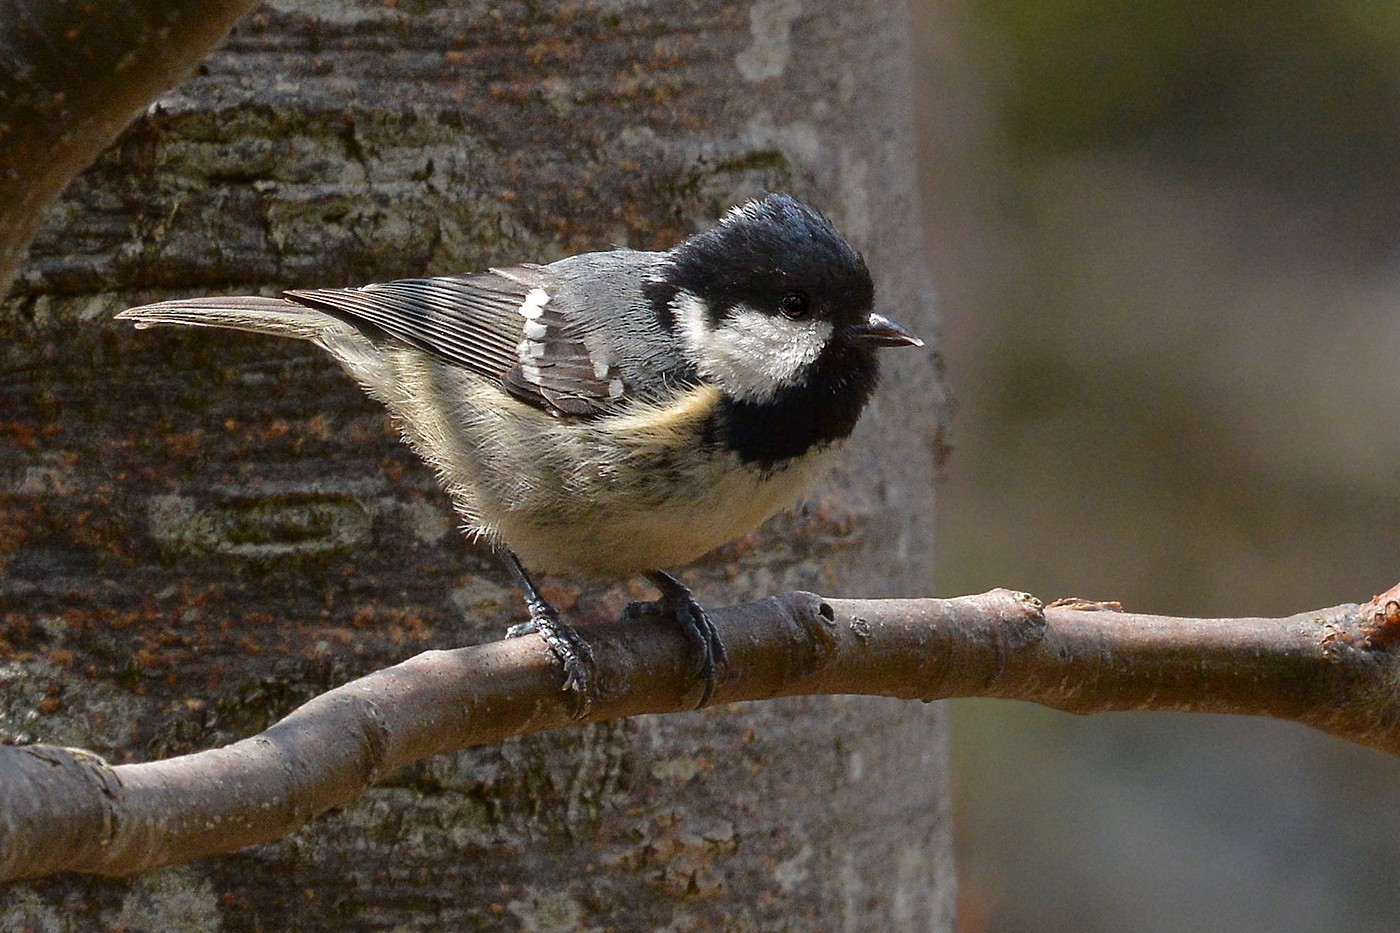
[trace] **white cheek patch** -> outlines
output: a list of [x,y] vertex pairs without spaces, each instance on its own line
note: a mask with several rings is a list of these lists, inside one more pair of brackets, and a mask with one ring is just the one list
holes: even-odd
[[735,308],[716,328],[712,325],[704,302],[690,292],[680,291],[673,300],[673,309],[680,333],[699,372],[738,399],[754,402],[768,401],[781,389],[797,382],[804,369],[816,361],[832,336],[834,327],[828,322],[794,321],[743,306]]

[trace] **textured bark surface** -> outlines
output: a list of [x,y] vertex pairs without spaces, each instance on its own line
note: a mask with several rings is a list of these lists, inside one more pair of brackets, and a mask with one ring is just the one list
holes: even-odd
[[25,257],[27,245],[46,206],[78,172],[85,168],[150,99],[186,75],[252,4],[254,0],[9,0],[0,19],[0,232],[0,291],[5,290]]
[[[828,210],[875,270],[881,305],[929,339],[935,326],[920,262],[903,11],[898,2],[615,3],[271,4],[254,13],[192,79],[137,121],[50,213],[0,323],[0,725],[11,739],[74,744],[124,762],[208,747],[254,732],[315,692],[423,649],[492,638],[523,613],[491,556],[462,542],[430,475],[395,438],[383,413],[326,359],[307,347],[230,332],[129,331],[109,318],[125,305],[177,295],[358,283],[412,274],[457,272],[620,244],[663,248],[763,188],[786,189]],[[0,896],[5,922],[47,928],[212,929],[951,928],[952,881],[941,709],[892,701],[814,698],[583,727],[446,757],[400,775],[286,842],[124,881],[64,880],[12,887]],[[809,504],[685,573],[703,599],[717,603],[794,587],[864,597],[929,591],[931,495],[944,400],[931,353],[891,354],[881,394],[858,430],[846,468]],[[561,579],[549,592],[585,628],[645,590]]]

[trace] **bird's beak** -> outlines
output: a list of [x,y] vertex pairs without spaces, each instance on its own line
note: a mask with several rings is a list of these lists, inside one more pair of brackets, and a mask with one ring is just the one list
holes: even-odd
[[845,332],[847,337],[852,341],[878,347],[914,346],[919,347],[925,345],[923,341],[901,325],[877,313],[872,312],[865,321],[848,327]]

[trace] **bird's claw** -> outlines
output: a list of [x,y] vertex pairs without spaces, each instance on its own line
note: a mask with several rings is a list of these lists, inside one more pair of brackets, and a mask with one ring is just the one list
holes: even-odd
[[702,708],[710,702],[718,682],[719,671],[728,665],[727,653],[718,632],[702,606],[692,598],[687,597],[676,605],[676,617],[686,632],[693,645],[698,646],[700,657],[697,671],[704,680],[704,689],[697,708]]
[[694,598],[689,588],[667,573],[658,572],[650,577],[662,594],[659,600],[648,602],[632,602],[624,612],[629,619],[640,619],[644,617],[671,618],[678,623],[690,642],[697,658],[696,673],[703,681],[703,692],[695,709],[708,705],[718,684],[720,671],[728,665],[727,652],[717,630],[704,609]]
[[513,625],[508,628],[505,634],[505,638],[510,639],[518,638],[537,633],[539,629],[537,622],[533,619],[529,621]]
[[594,653],[591,647],[574,628],[563,620],[549,604],[530,604],[530,621],[512,626],[506,633],[507,638],[521,637],[530,634],[538,634],[561,665],[565,674],[561,691],[574,693],[577,703],[573,718],[583,719],[591,709],[594,689],[593,682]]

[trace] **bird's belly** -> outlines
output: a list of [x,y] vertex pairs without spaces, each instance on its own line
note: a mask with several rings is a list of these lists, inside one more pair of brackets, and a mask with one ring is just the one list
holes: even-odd
[[501,536],[530,569],[584,576],[617,576],[686,564],[746,533],[808,493],[830,464],[832,449],[828,448],[771,470],[761,471],[740,464],[731,454],[701,468],[666,496],[647,503],[609,502],[602,496],[600,506],[569,517],[503,516]]
[[[639,405],[616,416],[586,423],[559,419],[511,399],[489,382],[456,369],[434,365],[422,366],[410,355],[399,368],[396,390],[379,392],[399,415],[406,437],[436,470],[468,532],[514,551],[529,570],[583,576],[617,576],[685,564],[757,527],[762,521],[806,495],[829,466],[839,445],[829,444],[762,470],[707,441],[707,427],[721,397],[710,384],[694,387],[664,406]],[[454,399],[453,408],[426,407],[414,401],[422,397]],[[431,384],[434,391],[407,391],[420,383]]]

